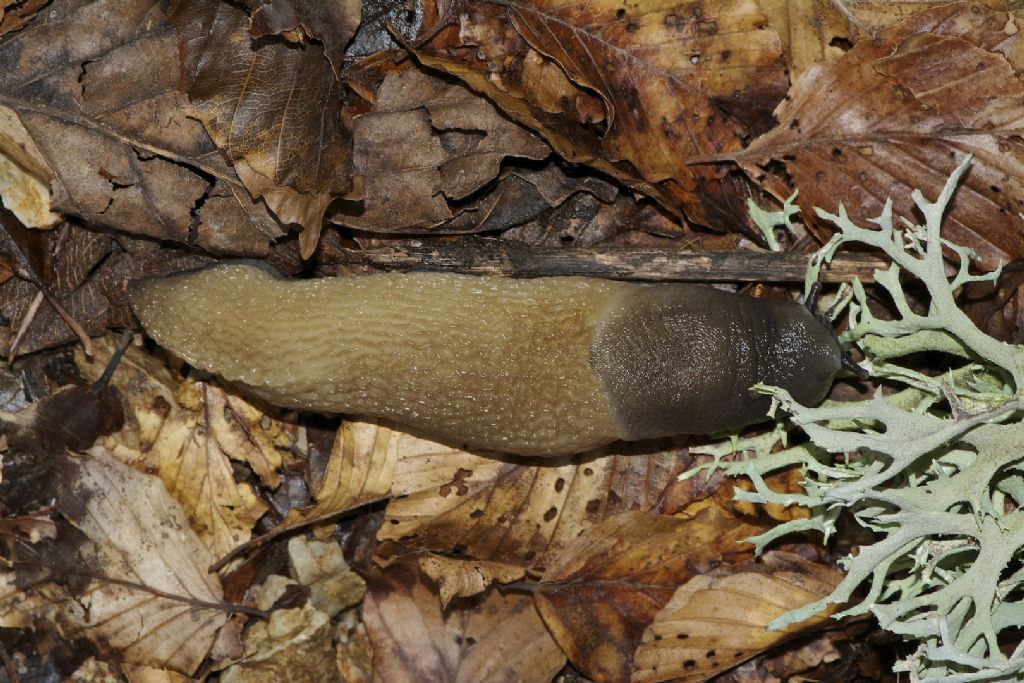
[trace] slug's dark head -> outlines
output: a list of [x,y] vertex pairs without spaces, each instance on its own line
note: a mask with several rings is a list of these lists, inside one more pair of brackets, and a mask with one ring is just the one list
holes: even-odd
[[685,433],[702,434],[732,429],[766,420],[770,398],[751,394],[750,387],[759,383],[784,387],[798,402],[813,406],[826,395],[835,376],[844,365],[844,355],[830,325],[826,325],[801,304],[750,298],[696,285],[661,286],[636,289],[616,303],[596,328],[591,349],[591,365],[603,382],[623,438],[642,439]]

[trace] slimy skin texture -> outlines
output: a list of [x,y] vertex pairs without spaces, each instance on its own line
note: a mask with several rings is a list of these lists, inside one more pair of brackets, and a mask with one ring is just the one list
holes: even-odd
[[526,280],[433,273],[408,273],[291,281],[249,264],[219,264],[202,270],[133,282],[129,294],[135,313],[152,339],[196,367],[213,372],[273,404],[290,408],[386,418],[454,444],[525,455],[547,456],[583,452],[620,439],[635,440],[740,427],[767,418],[768,398],[752,398],[748,388],[759,381],[786,387],[800,403],[816,404],[826,394],[842,358],[833,334],[797,303],[760,300],[695,285],[637,285],[578,276]]

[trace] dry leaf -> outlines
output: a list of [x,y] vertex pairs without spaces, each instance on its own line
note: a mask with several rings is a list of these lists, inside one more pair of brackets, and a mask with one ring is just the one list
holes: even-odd
[[[223,389],[203,383],[188,383],[181,388],[198,400],[193,411],[182,411],[172,414],[165,423],[153,447],[153,451],[159,458],[159,474],[168,490],[182,505],[192,526],[217,557],[223,557],[236,546],[249,540],[254,523],[268,510],[267,504],[257,496],[249,484],[236,482],[230,459],[246,459],[246,453],[230,449],[235,443],[232,433],[226,435],[217,428],[226,404]],[[249,443],[247,451],[255,451],[257,459],[264,456],[257,444]]]
[[[118,390],[125,406],[125,427],[119,432],[103,438],[100,443],[120,460],[139,469],[155,470],[159,461],[152,453],[152,448],[172,411],[176,409],[179,381],[173,377],[164,360],[133,345],[127,349],[110,379],[110,384]],[[117,341],[110,335],[94,339],[94,358],[88,359],[79,347],[75,352],[76,366],[84,378],[91,383],[98,381],[117,345]]]
[[[899,23],[917,12],[947,4],[950,0],[861,0],[853,3],[830,0],[760,0],[759,4],[780,36],[791,78],[794,82],[808,68],[815,63],[832,64],[857,42],[873,38],[879,31]],[[1003,12],[1008,9],[1006,0],[982,0],[978,3]]]
[[[101,334],[112,322],[112,306],[104,289],[101,271],[118,247],[109,236],[69,226],[54,233],[38,236],[54,252],[47,264],[47,272],[38,273],[60,303],[88,334]],[[12,343],[25,322],[26,316],[31,316],[29,324],[18,345],[18,354],[25,354],[66,344],[78,340],[74,332],[51,305],[45,303],[32,315],[33,302],[39,291],[37,286],[25,279],[12,278],[0,285],[0,312],[8,325],[0,325],[3,335],[0,339],[0,352],[8,355]]]
[[[332,631],[328,616],[307,604],[301,608],[273,610],[266,621],[256,621],[246,631],[244,637],[245,654],[240,661],[226,668],[219,678],[223,683],[277,683],[284,680],[293,683],[330,683],[342,680],[334,662],[334,652],[331,641]],[[257,599],[257,607],[268,611],[291,583],[283,577],[273,574],[264,585]]]
[[397,232],[430,229],[444,232],[465,230],[464,221],[448,226],[456,215],[467,210],[477,211],[474,205],[464,207],[456,205],[495,178],[505,157],[544,159],[550,152],[548,146],[526,129],[504,118],[492,104],[460,85],[454,85],[416,70],[406,69],[387,74],[376,94],[376,101],[371,111],[356,118],[353,123],[353,171],[364,187],[362,212],[357,214],[337,214],[335,220],[348,226],[383,232]]
[[244,0],[251,12],[251,34],[255,39],[267,35],[284,34],[290,38],[294,37],[297,41],[309,43],[311,38],[323,44],[326,57],[330,61],[336,76],[340,78],[346,46],[353,37],[361,21],[361,0],[336,0],[332,2],[323,2],[319,0]]
[[454,597],[470,597],[481,593],[493,583],[508,583],[522,579],[525,575],[525,570],[520,566],[496,562],[489,562],[474,560],[464,560],[436,555],[428,555],[419,559],[418,564],[421,571],[438,585],[442,608],[446,608]]
[[250,18],[244,11],[218,0],[183,0],[175,4],[171,19],[178,30],[186,90],[198,116],[215,142],[225,151],[251,195],[263,198],[283,223],[299,223],[304,229],[301,239],[303,257],[310,256],[316,244],[324,211],[332,199],[351,190],[350,140],[341,120],[341,87],[321,46],[297,48],[279,40],[251,41],[249,34]]
[[440,552],[458,552],[475,559],[502,562],[541,570],[552,557],[589,527],[626,510],[659,510],[683,464],[675,452],[653,453],[636,451],[632,454],[546,458],[541,468],[524,459],[485,457],[424,441],[420,450],[400,453],[391,499],[385,512],[385,521],[377,536],[381,540],[393,540],[407,547]]
[[740,559],[752,550],[742,540],[761,531],[758,527],[742,522],[712,507],[690,520],[633,511],[613,517],[590,529],[569,545],[552,561],[534,593],[538,609],[555,638],[576,668],[594,681],[626,681],[633,669],[633,655],[644,631],[680,585],[696,573],[705,572],[724,561]]
[[[125,430],[106,441],[118,458],[133,465],[158,473],[170,492],[184,508],[192,526],[217,557],[221,557],[240,544],[250,539],[253,526],[268,508],[266,503],[257,496],[250,484],[237,482],[231,461],[246,463],[269,489],[279,484],[277,470],[281,465],[282,452],[288,450],[295,437],[294,427],[269,418],[244,400],[210,384],[188,381],[178,384],[158,361],[136,349],[129,349],[112,378],[112,384],[120,390],[126,406],[125,413],[133,417]],[[102,370],[111,349],[109,340],[97,344],[97,359],[91,363],[79,356],[79,366],[87,376],[94,376]]]
[[424,581],[414,565],[398,564],[371,576],[363,610],[367,629],[374,647],[374,675],[376,680],[418,682],[424,681],[445,682],[510,681],[548,683],[563,666],[566,660],[538,616],[530,596],[490,592],[463,609],[455,605],[443,611],[436,594]]
[[[835,212],[839,200],[861,221],[879,214],[887,197],[891,197],[896,215],[915,216],[910,192],[918,187],[926,197],[937,197],[950,171],[970,152],[976,156],[945,217],[944,236],[955,243],[972,246],[986,268],[1024,257],[1024,234],[1018,214],[1024,206],[1024,147],[1019,134],[1024,122],[1019,101],[1024,97],[1024,84],[1002,53],[1012,51],[1020,35],[1006,13],[993,12],[977,4],[960,2],[919,13],[903,23],[881,32],[876,39],[859,43],[833,65],[810,67],[793,87],[789,99],[778,108],[779,126],[754,141],[740,157],[757,161],[782,160],[800,193],[801,203]],[[768,178],[768,188],[780,199],[792,193],[790,187]]]
[[11,109],[0,107],[0,193],[5,207],[15,215],[25,227],[44,228],[53,226],[60,220],[60,216],[50,210],[51,200],[49,185],[52,179],[49,168],[29,133]]
[[835,606],[802,623],[775,631],[767,631],[764,626],[787,611],[798,608],[830,594],[843,576],[833,569],[789,553],[770,551],[762,559],[696,576],[680,587],[644,633],[643,642],[635,653],[636,670],[632,679],[636,683],[655,683],[661,681],[703,681],[751,657],[822,623],[836,610]]
[[365,589],[365,581],[351,569],[345,560],[340,546],[336,541],[318,542],[298,536],[290,539],[287,546],[291,571],[296,580],[310,589],[310,605],[331,618],[343,609],[357,605],[361,602]]
[[90,657],[65,679],[70,683],[121,683],[122,679],[120,669],[113,663]]
[[737,189],[704,167],[687,166],[688,158],[740,148],[743,128],[727,120],[727,113],[759,132],[787,86],[777,34],[766,28],[767,19],[752,0],[721,0],[692,4],[661,0],[632,8],[610,0],[573,4],[541,0],[510,3],[473,3],[461,17],[458,37],[445,32],[417,53],[424,63],[447,70],[491,98],[508,113],[539,133],[566,159],[588,163],[665,202],[673,211],[684,209],[691,221],[731,228],[746,215],[730,193]]
[[374,422],[345,421],[337,431],[325,474],[315,489],[316,504],[307,508],[290,510],[287,517],[278,527],[279,531],[304,525],[318,519],[326,518],[370,502],[384,498],[391,491],[395,467],[400,452],[418,452],[419,447],[442,448],[434,443],[423,441]]
[[[123,675],[127,679],[129,683],[188,683],[191,679],[179,673],[153,667],[125,665],[121,667]],[[116,683],[120,683],[121,679],[119,677]]]
[[127,232],[178,241],[223,254],[265,255],[269,241],[282,234],[277,222],[247,194],[232,170],[222,162],[200,123],[186,117],[185,98],[177,90],[177,62],[174,31],[165,25],[161,3],[148,0],[99,0],[83,3],[60,0],[23,30],[0,39],[0,107],[16,115],[38,150],[38,156],[19,149],[16,138],[0,135],[0,153],[42,183],[50,184],[50,210],[80,216],[90,222]]
[[216,579],[207,572],[214,558],[191,530],[179,504],[170,497],[158,479],[130,469],[99,448],[92,449],[87,457],[68,459],[67,493],[59,504],[64,515],[92,542],[81,554],[92,559],[81,568],[89,586],[62,606],[60,617],[65,635],[85,637],[114,650],[128,662],[171,668],[191,675],[203,660],[219,628],[227,621],[227,612],[220,604],[222,591]]

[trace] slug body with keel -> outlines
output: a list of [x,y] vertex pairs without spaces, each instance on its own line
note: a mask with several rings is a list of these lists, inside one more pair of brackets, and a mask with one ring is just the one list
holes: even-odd
[[800,304],[756,299],[689,284],[640,285],[581,277],[557,277],[526,280],[433,273],[382,274],[348,278],[288,280],[249,264],[218,264],[201,270],[133,282],[129,294],[136,315],[152,338],[194,366],[215,373],[277,406],[385,418],[457,444],[524,455],[546,456],[582,452],[616,440],[634,440],[736,428],[766,419],[769,398],[751,395],[749,387],[759,382],[785,387],[800,403],[816,404],[826,393],[844,358],[832,332]]

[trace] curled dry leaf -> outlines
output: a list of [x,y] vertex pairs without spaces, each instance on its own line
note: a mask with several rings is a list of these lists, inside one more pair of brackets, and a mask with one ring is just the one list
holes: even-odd
[[202,383],[188,383],[182,386],[192,410],[181,410],[171,415],[164,424],[153,447],[153,452],[159,459],[159,475],[170,493],[183,505],[192,526],[216,556],[220,557],[250,538],[253,526],[269,507],[256,494],[250,484],[236,482],[230,459],[262,461],[266,455],[258,443],[242,441],[235,432],[233,423],[239,418],[229,405],[241,399],[229,397],[218,387]]
[[332,516],[370,502],[385,498],[392,489],[395,468],[400,453],[418,453],[425,448],[428,452],[441,448],[436,444],[407,435],[375,422],[344,421],[337,432],[323,478],[315,488],[315,505],[302,509],[292,509],[278,528],[279,531],[307,524],[315,520]]
[[[182,504],[193,527],[218,558],[250,538],[253,526],[268,506],[256,495],[251,484],[237,482],[231,460],[248,464],[266,488],[276,488],[282,455],[294,439],[294,428],[268,418],[244,400],[210,384],[187,381],[179,385],[159,362],[136,349],[129,349],[112,378],[112,384],[120,390],[126,406],[126,414],[133,416],[128,428],[108,440],[119,458],[158,473],[170,493]],[[110,350],[109,342],[98,345],[96,362],[89,363],[80,357],[79,365],[88,377],[101,371]]]
[[525,577],[525,569],[519,566],[504,563],[473,560],[464,560],[436,555],[430,555],[420,558],[418,562],[420,570],[438,585],[442,608],[446,608],[454,597],[469,597],[480,594],[493,583],[510,583]]
[[[159,459],[151,451],[166,420],[178,404],[175,396],[179,383],[168,369],[165,362],[135,346],[130,346],[123,355],[109,382],[120,394],[125,405],[125,426],[120,432],[101,439],[100,444],[122,461],[139,469],[155,471]],[[89,360],[79,348],[75,352],[76,366],[84,378],[93,384],[99,379],[118,343],[111,335],[94,339],[94,357]]]
[[[88,584],[83,591],[62,604],[58,616],[66,635],[85,637],[114,651],[127,661],[193,673],[206,655],[219,628],[227,621],[227,611],[221,603],[221,589],[216,579],[207,572],[214,557],[191,529],[178,503],[170,497],[159,480],[126,467],[101,448],[93,448],[87,457],[68,459],[66,490],[58,503],[63,514],[89,539],[90,547],[80,552],[90,560],[82,568]],[[65,543],[74,544],[74,538],[66,538]]]
[[251,41],[249,33],[250,19],[246,12],[220,0],[183,0],[175,4],[171,19],[177,29],[186,90],[196,113],[213,139],[231,160],[238,175],[253,196],[262,197],[282,222],[300,224],[304,230],[299,240],[304,258],[313,254],[326,206],[336,197],[348,193],[351,188],[349,132],[342,126],[342,87],[320,45],[292,46],[281,40]]
[[763,559],[717,570],[694,577],[680,587],[646,630],[635,656],[634,683],[656,683],[662,681],[702,681],[782,642],[822,624],[837,609],[834,605],[806,622],[773,631],[766,631],[767,624],[787,611],[801,607],[831,593],[843,576],[836,570],[789,553],[770,551]]
[[705,572],[721,563],[744,559],[753,549],[741,541],[762,529],[737,519],[717,508],[708,508],[690,520],[635,511],[617,515],[586,531],[553,559],[534,594],[538,608],[546,624],[574,666],[594,681],[627,681],[634,667],[633,655],[644,631],[680,585],[696,573]]
[[[332,683],[342,681],[334,662],[335,655],[331,640],[332,628],[327,615],[307,604],[300,608],[273,610],[265,621],[253,622],[243,636],[245,652],[240,661],[226,668],[219,678],[224,683],[277,683],[282,680],[297,683]],[[293,583],[278,575],[272,575],[263,586],[257,598],[257,606],[264,610],[271,610],[275,602]]]
[[481,219],[470,215],[453,222],[458,213],[479,211],[473,203],[468,207],[454,206],[497,177],[503,157],[542,159],[550,153],[548,146],[526,129],[502,116],[492,104],[460,85],[450,83],[410,68],[387,74],[377,92],[373,109],[353,120],[353,171],[364,187],[362,212],[355,214],[337,214],[334,219],[349,226],[382,232],[421,231],[425,229],[446,232],[478,227]]
[[340,545],[335,541],[319,542],[296,536],[288,540],[289,565],[294,578],[301,584],[310,589],[310,605],[331,618],[343,609],[357,605],[361,602],[365,589],[365,581],[351,569],[345,560]]
[[[812,67],[794,84],[789,99],[776,110],[779,126],[754,141],[740,157],[760,163],[781,159],[800,193],[802,203],[832,210],[840,200],[862,220],[879,215],[887,197],[892,197],[895,215],[915,216],[910,192],[918,187],[927,198],[937,196],[950,172],[968,152],[975,155],[969,174],[959,188],[945,217],[944,236],[955,243],[972,245],[986,268],[1024,257],[1024,234],[1018,214],[1024,207],[1024,143],[1019,136],[1024,123],[1020,102],[1024,95],[1024,82],[1004,55],[1019,50],[1020,34],[1007,13],[991,11],[976,3],[959,2],[915,14],[905,22],[881,32],[875,40],[860,42],[833,65]],[[769,176],[767,188],[781,199],[793,192],[786,184]]]
[[586,529],[613,515],[630,510],[657,511],[676,486],[675,477],[683,466],[675,452],[546,458],[543,467],[532,466],[531,461],[487,457],[436,445],[399,457],[392,494],[378,539],[395,541],[407,547],[440,552],[458,552],[475,559],[508,563],[538,570]]
[[723,0],[686,4],[664,0],[632,6],[609,0],[586,3],[567,3],[550,0],[529,0],[504,3],[475,2],[461,17],[459,32],[444,32],[417,53],[424,63],[445,69],[491,97],[503,109],[538,132],[565,158],[590,164],[665,202],[666,206],[704,225],[722,225],[743,218],[727,197],[727,189],[710,169],[686,165],[688,158],[740,148],[744,127],[726,119],[727,112],[755,130],[762,130],[787,85],[778,38],[753,0]]
[[437,596],[414,565],[397,564],[382,572],[378,570],[369,578],[367,598],[364,602],[364,619],[374,650],[374,679],[415,683],[422,681],[450,682],[501,681],[519,681],[523,683],[548,683],[564,665],[565,658],[543,624],[529,596],[517,594],[504,595],[493,590],[463,606],[457,603],[443,610]]
[[0,107],[0,195],[3,199],[4,207],[13,213],[24,226],[36,228],[46,228],[55,225],[60,219],[60,215],[51,211],[51,199],[49,186],[53,176],[41,153],[33,141],[31,135],[21,123],[14,111],[5,107]]
[[[0,138],[0,155],[49,191],[46,210],[80,216],[90,222],[131,233],[182,242],[215,252],[234,255],[264,255],[269,241],[282,234],[280,227],[263,205],[253,201],[231,169],[224,165],[201,124],[186,117],[186,100],[177,90],[177,60],[174,31],[165,24],[161,3],[148,0],[97,0],[90,2],[58,1],[26,29],[0,38],[0,110],[20,121],[20,127],[4,128]],[[37,207],[28,225],[47,224],[43,207]],[[27,134],[34,146],[22,147],[18,140]]]

